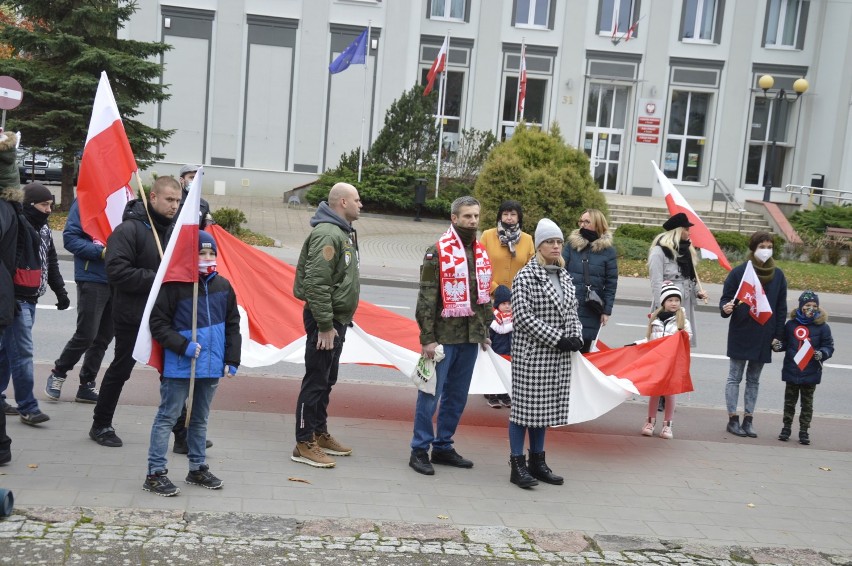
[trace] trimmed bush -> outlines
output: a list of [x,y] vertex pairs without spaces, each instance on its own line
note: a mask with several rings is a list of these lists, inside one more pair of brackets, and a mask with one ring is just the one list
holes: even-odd
[[241,225],[248,221],[245,215],[241,210],[234,208],[221,208],[212,212],[211,215],[217,224],[233,235],[239,235],[242,230]]
[[646,260],[649,252],[649,243],[643,240],[627,237],[623,237],[617,233],[614,242],[618,258],[634,260]]
[[616,235],[620,238],[628,238],[649,243],[653,241],[654,237],[663,231],[661,227],[648,226],[636,224],[624,224],[617,227]]

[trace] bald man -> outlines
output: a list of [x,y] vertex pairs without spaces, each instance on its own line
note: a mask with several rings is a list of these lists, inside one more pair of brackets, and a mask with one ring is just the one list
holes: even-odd
[[362,205],[358,192],[353,185],[337,182],[330,191],[327,202],[322,202],[310,222],[313,229],[303,245],[298,263],[293,294],[305,303],[303,318],[306,333],[305,364],[306,368],[296,408],[296,445],[290,458],[294,461],[322,468],[335,467],[335,461],[329,455],[348,456],[353,451],[339,442],[328,432],[327,415],[331,389],[337,381],[339,362],[346,331],[350,325],[359,301],[360,292],[357,235],[351,223],[359,218]]

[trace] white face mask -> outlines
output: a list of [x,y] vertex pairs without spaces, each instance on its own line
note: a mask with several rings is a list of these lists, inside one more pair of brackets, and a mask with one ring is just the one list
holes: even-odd
[[764,263],[773,256],[773,250],[769,249],[761,248],[762,249],[757,249],[754,253],[755,258],[761,262]]
[[198,265],[198,269],[199,273],[203,275],[207,275],[212,273],[216,271],[217,263],[215,259],[213,260],[200,260]]

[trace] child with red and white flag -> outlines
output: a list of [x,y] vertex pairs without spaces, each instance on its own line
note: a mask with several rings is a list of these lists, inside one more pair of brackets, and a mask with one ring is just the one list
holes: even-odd
[[[759,378],[764,364],[770,363],[774,348],[777,352],[784,335],[784,325],[787,314],[786,296],[787,282],[783,271],[776,266],[772,258],[774,245],[773,236],[767,232],[759,231],[751,235],[749,242],[749,254],[746,262],[734,268],[725,279],[719,305],[722,318],[730,317],[727,350],[730,364],[726,387],[726,402],[729,420],[726,431],[737,436],[757,437],[753,425],[753,415],[759,388]],[[741,427],[737,410],[739,387],[745,373],[746,379],[744,402],[745,413]]]
[[[220,489],[224,483],[211,473],[206,462],[206,431],[210,407],[221,376],[234,377],[240,362],[240,318],[235,293],[229,282],[216,272],[217,245],[210,233],[198,231],[198,215],[202,172],[200,170],[190,189],[158,273],[146,310],[146,323],[141,330],[134,355],[141,361],[145,353],[150,353],[147,363],[158,364],[162,376],[160,388],[161,401],[152,427],[147,476],[142,489],[163,496],[177,495],[180,491],[167,477],[167,454],[170,435],[187,401],[187,439],[189,467],[186,483],[212,489]],[[162,358],[153,360],[151,337],[162,347]]]
[[690,238],[694,246],[700,249],[702,258],[717,260],[721,266],[730,272],[732,268],[712,233],[677,189],[658,167],[656,163],[651,161],[664,194],[669,213],[673,216],[679,213],[685,214],[690,224]]
[[785,336],[782,347],[786,350],[782,370],[782,380],[786,383],[783,418],[783,425],[778,438],[782,441],[787,441],[791,435],[791,429],[797,404],[801,398],[799,421],[799,442],[804,445],[810,444],[809,430],[813,411],[813,401],[816,385],[821,382],[822,364],[833,355],[834,343],[830,328],[827,322],[827,313],[820,308],[818,295],[812,291],[804,291],[798,299],[799,308],[792,312],[785,326]]
[[92,237],[93,241],[103,245],[113,230],[121,221],[126,204],[135,197],[129,186],[132,177],[138,170],[107,75],[102,71],[94,102],[87,138],[80,166],[77,188],[77,198],[83,231]]

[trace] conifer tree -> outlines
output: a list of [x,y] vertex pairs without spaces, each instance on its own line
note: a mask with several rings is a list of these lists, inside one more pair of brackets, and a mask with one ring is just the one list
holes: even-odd
[[135,118],[142,113],[141,105],[165,101],[169,97],[159,79],[162,72],[160,56],[171,47],[161,42],[145,42],[119,38],[119,31],[137,9],[136,0],[5,0],[6,18],[0,18],[0,42],[6,49],[0,49],[0,75],[11,75],[22,84],[24,91],[23,103],[7,116],[7,129],[22,130],[23,145],[46,149],[62,158],[63,168],[61,202],[66,210],[73,199],[73,186],[76,163],[85,144],[94,98],[101,72],[107,72],[129,140],[138,164],[143,167],[164,156],[159,151],[172,132],[149,126]]

